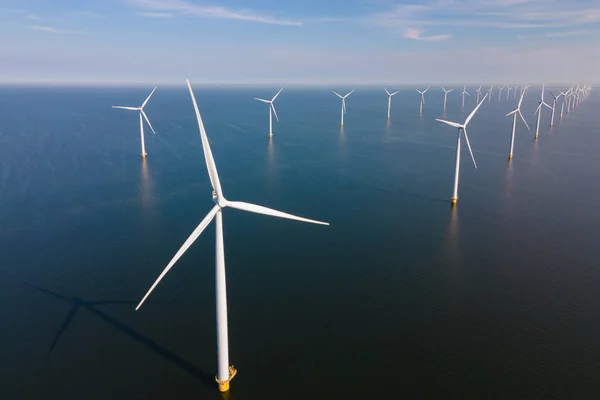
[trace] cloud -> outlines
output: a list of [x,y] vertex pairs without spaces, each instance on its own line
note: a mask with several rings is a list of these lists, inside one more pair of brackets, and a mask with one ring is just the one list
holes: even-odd
[[418,29],[413,29],[409,28],[404,33],[403,37],[408,39],[424,41],[430,41],[434,42],[448,40],[453,36],[449,34],[437,35],[427,36],[423,36],[423,31]]
[[53,27],[47,26],[34,25],[30,26],[30,30],[31,29],[42,32],[53,34],[65,34],[82,35],[89,34],[89,32],[70,30],[57,29]]
[[567,2],[559,0],[427,0],[420,4],[397,4],[386,11],[373,14],[366,18],[370,23],[378,26],[392,29],[417,27],[421,29],[429,27],[492,28],[513,30],[574,27],[595,24],[600,24],[600,0],[583,0],[575,2]]
[[42,19],[42,18],[36,15],[33,15],[31,14],[26,16],[26,19],[34,21],[41,21]]
[[157,12],[136,12],[135,15],[150,18],[171,18],[172,14],[171,13]]
[[281,19],[270,15],[262,14],[249,10],[234,10],[220,6],[205,6],[192,3],[185,0],[122,0],[131,5],[152,12],[182,14],[208,18],[225,19],[247,21],[268,24],[294,26],[302,26],[303,22],[285,19]]

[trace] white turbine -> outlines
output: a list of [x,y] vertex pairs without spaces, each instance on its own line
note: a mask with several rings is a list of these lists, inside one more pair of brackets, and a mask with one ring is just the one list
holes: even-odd
[[493,89],[494,85],[492,84],[488,90],[487,92],[488,98],[488,102],[491,103],[491,99],[493,94]]
[[443,106],[444,111],[446,110],[447,96],[447,94],[453,91],[455,89],[451,89],[447,90],[443,87],[442,88],[444,92],[444,108]]
[[460,124],[440,119],[435,119],[438,121],[449,125],[458,129],[457,143],[456,154],[456,162],[454,184],[454,188],[453,195],[451,199],[452,205],[455,205],[458,199],[458,188],[459,174],[460,158],[461,136],[461,130],[464,135],[472,160],[476,169],[477,167],[472,151],[469,141],[467,133],[466,128],[468,124],[475,114],[478,109],[485,100],[487,96],[487,93],[471,113],[465,120],[464,124]]
[[481,93],[482,85],[480,85],[480,87],[476,90],[477,96],[477,103],[479,103]]
[[555,113],[556,103],[557,99],[561,97],[559,96],[562,96],[562,91],[561,93],[560,91],[558,96],[556,96],[551,92],[550,92],[553,98],[552,112],[550,126],[551,128],[553,125],[554,117]]
[[502,86],[499,88],[499,92],[498,101],[500,101],[501,97],[502,91],[505,87],[506,86]]
[[344,124],[344,114],[346,113],[346,109],[345,100],[349,95],[353,93],[355,89],[352,89],[351,91],[344,96],[341,96],[341,95],[334,91],[332,92],[336,95],[342,100],[341,115],[341,125],[343,128]]
[[566,93],[565,93],[561,91],[560,94],[563,98],[561,102],[561,107],[560,120],[564,119],[563,118],[564,108],[565,103],[567,95],[568,96],[569,91],[568,89]]
[[514,143],[516,124],[517,112],[529,131],[529,127],[520,110],[523,99],[525,95],[525,90],[521,91],[521,95],[517,108],[516,108],[511,112],[506,115],[507,116],[513,115],[513,123],[512,134],[511,138],[509,156],[509,160],[513,158],[513,153]]
[[511,89],[512,91],[512,87],[508,86],[507,89],[507,99],[509,99],[510,91]]
[[429,90],[429,87],[427,87],[424,91],[416,90],[421,96],[420,107],[420,115],[422,115],[422,111],[423,105],[425,102],[424,97],[425,93]]
[[548,104],[544,102],[544,89],[545,91],[544,85],[543,85],[541,93],[541,99],[537,108],[534,114],[538,114],[536,129],[535,139],[538,139],[539,133],[539,129],[541,117],[541,110],[542,104],[550,109],[552,109],[551,108]]
[[229,383],[237,372],[234,367],[229,365],[228,340],[226,284],[222,216],[222,210],[227,207],[265,215],[324,225],[328,225],[328,223],[316,221],[299,217],[264,207],[242,202],[234,202],[226,200],[222,191],[218,174],[201,116],[189,81],[186,82],[188,87],[197,119],[200,132],[204,156],[211,184],[213,188],[213,200],[216,204],[196,228],[178,251],[147,292],[136,308],[137,311],[163,278],[170,270],[177,261],[187,250],[201,234],[210,222],[216,218],[216,305],[218,369],[216,380],[220,391],[225,392],[229,390]]
[[272,131],[272,115],[275,114],[275,116],[278,122],[279,122],[278,116],[275,109],[274,104],[275,99],[276,99],[283,89],[282,87],[277,93],[271,100],[267,100],[259,98],[255,98],[255,101],[256,100],[269,104],[269,135],[270,139],[273,136]]
[[388,107],[387,118],[390,119],[391,106],[391,102],[392,96],[393,96],[400,92],[398,91],[391,93],[386,89],[388,88],[384,88],[384,89],[388,95]]
[[466,90],[466,85],[464,85],[463,92],[461,93],[462,99],[462,108],[464,108],[465,99],[465,95],[471,96],[470,95]]
[[119,109],[129,110],[134,111],[139,111],[140,130],[141,140],[141,157],[146,159],[147,154],[145,150],[144,131],[143,119],[145,119],[154,134],[156,134],[148,118],[143,109],[146,105],[156,89],[156,86],[150,94],[146,99],[141,106],[137,107],[116,106],[112,106],[112,108]]

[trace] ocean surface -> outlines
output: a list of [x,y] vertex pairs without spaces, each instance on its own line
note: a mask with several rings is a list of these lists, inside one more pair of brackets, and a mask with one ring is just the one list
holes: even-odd
[[[111,105],[139,106],[153,88],[0,88],[0,399],[402,399],[597,399],[600,391],[600,97],[594,92],[583,104],[549,129],[550,112],[544,109],[539,140],[534,141],[535,115],[540,88],[531,88],[522,108],[532,131],[518,121],[513,161],[507,161],[513,117],[506,117],[519,100],[512,98],[485,102],[467,128],[478,167],[474,168],[463,140],[458,206],[451,208],[457,130],[434,120],[440,117],[461,123],[475,105],[474,96],[468,97],[463,111],[457,89],[448,95],[448,112],[442,112],[443,91],[433,87],[427,94],[422,117],[418,115],[419,96],[414,87],[402,87],[392,101],[392,119],[387,121],[387,96],[382,88],[358,88],[347,100],[345,127],[340,129],[340,100],[327,88],[285,88],[275,103],[280,122],[274,121],[274,138],[268,138],[268,106],[252,98],[270,98],[279,88],[194,88],[227,199],[251,202],[332,224],[325,227],[225,209],[224,224],[228,294],[230,361],[239,371],[226,396],[215,388],[216,352],[214,288],[214,222],[202,235],[137,312],[134,307],[213,204],[199,133],[189,95],[183,83],[179,88],[158,88],[145,110],[157,134],[146,128],[147,160],[141,160],[138,113],[112,109]],[[341,93],[352,88],[331,87]]]

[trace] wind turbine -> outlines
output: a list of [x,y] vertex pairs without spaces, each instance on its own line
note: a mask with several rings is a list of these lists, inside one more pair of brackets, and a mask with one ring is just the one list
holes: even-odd
[[499,93],[498,100],[499,102],[501,97],[502,91],[505,87],[506,86],[502,86],[499,88]]
[[462,108],[464,108],[465,99],[465,95],[471,96],[470,95],[466,90],[466,85],[464,85],[463,92],[461,93],[462,99]]
[[269,136],[271,139],[273,135],[272,132],[272,115],[275,114],[275,116],[278,122],[279,122],[279,120],[273,103],[283,89],[282,87],[277,93],[270,101],[268,100],[263,99],[259,98],[255,98],[255,101],[256,100],[269,104]]
[[513,87],[508,86],[507,89],[507,99],[509,99],[510,91],[512,88]]
[[455,89],[451,89],[447,90],[443,87],[442,88],[444,92],[444,111],[446,110],[447,94],[453,91]]
[[145,119],[154,134],[156,134],[148,118],[143,109],[146,105],[153,94],[157,87],[155,87],[150,94],[146,99],[141,106],[137,107],[117,106],[112,106],[112,108],[119,109],[129,110],[134,111],[139,111],[140,130],[141,140],[141,157],[146,159],[147,154],[145,149],[144,132],[143,118]]
[[391,102],[392,96],[393,96],[400,92],[398,91],[391,93],[386,89],[388,88],[384,88],[384,89],[388,95],[388,111],[387,118],[390,119]]
[[517,108],[516,108],[511,112],[506,115],[507,116],[513,115],[513,124],[509,156],[509,160],[513,158],[513,153],[515,133],[517,112],[529,131],[529,127],[520,110],[523,99],[525,95],[525,90],[521,91],[521,95]]
[[422,108],[425,101],[424,98],[425,93],[429,90],[429,87],[427,87],[424,91],[416,90],[420,95],[421,93],[420,110],[420,115],[422,115]]
[[137,311],[163,278],[170,270],[177,261],[201,234],[210,222],[216,217],[216,302],[217,336],[218,370],[216,380],[220,392],[228,392],[230,380],[238,373],[233,366],[229,366],[228,339],[226,287],[222,213],[224,208],[229,207],[244,211],[316,224],[329,225],[328,223],[316,221],[299,217],[264,207],[242,202],[234,202],[226,200],[222,191],[218,174],[201,116],[189,81],[187,83],[197,119],[200,132],[204,156],[211,184],[213,188],[213,200],[216,204],[196,228],[178,251],[147,292],[136,308]]
[[553,126],[553,122],[555,113],[556,103],[557,99],[563,94],[560,91],[558,96],[555,96],[551,91],[551,94],[553,98],[552,112],[550,126],[551,127]]
[[477,96],[477,103],[479,103],[481,93],[482,85],[480,85],[480,87],[476,90]]
[[353,93],[355,89],[352,89],[351,91],[344,96],[342,96],[336,92],[334,91],[332,92],[340,98],[342,99],[341,118],[341,125],[343,128],[344,124],[344,114],[346,113],[346,109],[345,100],[349,95]]
[[464,135],[470,154],[476,169],[477,167],[472,151],[467,134],[466,127],[475,114],[478,109],[485,100],[487,96],[487,93],[471,113],[465,120],[464,124],[460,124],[440,119],[435,119],[438,121],[449,125],[458,129],[457,143],[456,154],[456,165],[454,183],[454,188],[453,195],[451,199],[452,205],[455,205],[458,199],[458,188],[459,174],[460,158],[461,136],[461,130]]
[[561,107],[560,120],[562,120],[563,119],[564,107],[566,99],[567,95],[568,96],[569,91],[568,89],[566,93],[565,93],[561,91],[560,94],[562,97],[563,95],[563,99],[561,102]]
[[537,108],[534,114],[538,114],[536,129],[535,139],[538,139],[539,133],[539,128],[541,117],[541,110],[542,104],[550,109],[551,108],[548,104],[544,102],[544,85],[543,85],[541,93],[541,99]]
[[493,89],[494,85],[492,84],[488,90],[487,92],[488,98],[488,102],[491,103],[491,99],[493,94]]

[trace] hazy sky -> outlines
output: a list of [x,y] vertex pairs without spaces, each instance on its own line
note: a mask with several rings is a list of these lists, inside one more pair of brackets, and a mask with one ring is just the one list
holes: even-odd
[[433,0],[413,1],[391,0],[22,0],[3,0],[0,4],[0,82],[143,82],[154,83],[179,82],[188,77],[198,83],[375,83],[580,82],[596,82],[600,69],[600,0]]

